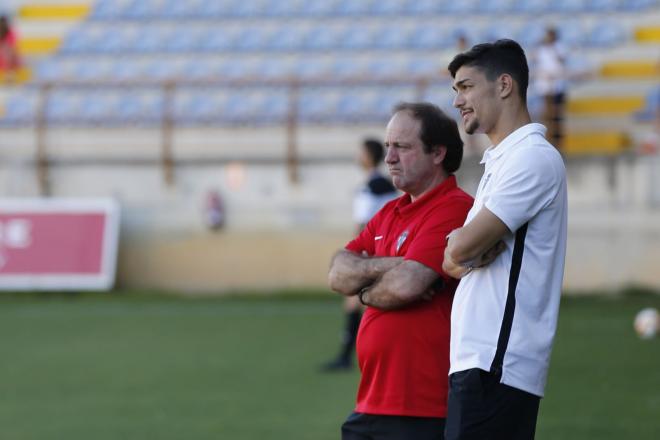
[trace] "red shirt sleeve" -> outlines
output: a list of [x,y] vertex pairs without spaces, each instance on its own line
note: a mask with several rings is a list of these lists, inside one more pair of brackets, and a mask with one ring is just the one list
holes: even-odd
[[413,241],[407,250],[404,259],[416,261],[434,270],[445,279],[449,279],[442,269],[446,244],[446,236],[452,231],[463,226],[468,213],[472,206],[473,200],[467,196],[453,197],[441,206],[435,208],[416,233]]
[[345,247],[348,250],[360,254],[364,251],[370,256],[373,256],[375,252],[374,237],[374,227],[379,218],[378,213],[366,225],[358,236],[348,243]]

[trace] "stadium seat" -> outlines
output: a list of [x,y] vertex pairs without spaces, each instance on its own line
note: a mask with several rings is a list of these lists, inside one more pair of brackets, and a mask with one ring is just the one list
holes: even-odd
[[404,14],[406,10],[406,5],[404,1],[400,0],[380,0],[373,2],[370,6],[369,15],[384,16],[398,16]]
[[485,14],[505,14],[509,12],[513,9],[512,0],[479,0],[477,3],[477,9],[478,13]]
[[339,57],[335,59],[331,66],[331,69],[329,73],[332,78],[343,79],[347,79],[359,77],[363,77],[366,73],[366,64],[364,58],[360,56],[354,56],[352,57]]
[[326,121],[331,117],[337,115],[337,99],[338,101],[337,91],[326,87],[319,88],[305,88],[300,94],[298,102],[298,116],[300,121],[307,122],[315,122]]
[[567,15],[569,15],[585,11],[587,8],[585,4],[585,0],[554,0],[549,3],[549,11]]
[[304,35],[309,30],[301,26],[283,26],[276,30],[264,44],[261,49],[269,50],[292,52],[298,50],[302,45]]
[[0,117],[0,125],[18,125],[31,124],[34,122],[37,111],[39,96],[36,90],[31,90],[21,90],[11,95],[7,100],[4,106],[4,112]]
[[174,118],[177,122],[182,124],[199,123],[206,123],[218,120],[221,116],[224,109],[226,90],[215,88],[187,88],[178,90],[174,98],[172,113]]
[[613,12],[617,10],[620,6],[622,0],[587,0],[585,3],[585,10],[592,12],[605,12],[609,11]]
[[588,34],[587,41],[591,46],[608,47],[623,43],[627,39],[626,32],[620,22],[611,20],[607,20],[607,21],[595,23],[590,33]]
[[283,89],[274,89],[261,94],[258,106],[259,109],[258,120],[263,123],[280,123],[287,119],[289,108],[289,98],[287,90]]
[[541,43],[545,35],[546,28],[544,24],[539,22],[534,21],[523,24],[515,33],[516,37],[515,38],[525,49],[532,49]]
[[303,57],[297,60],[295,64],[295,72],[297,76],[303,79],[309,79],[327,77],[331,70],[331,62],[326,58],[318,56],[311,56],[309,57]]
[[516,13],[527,14],[537,14],[542,13],[548,10],[549,0],[513,0],[511,7],[512,12]]
[[634,116],[637,121],[642,122],[649,122],[654,120],[657,116],[660,111],[660,87],[656,87],[647,94],[645,98],[644,106],[640,111],[636,112]]
[[653,8],[658,6],[658,0],[622,0],[621,9],[625,11],[642,11],[648,9]]
[[350,0],[340,0],[336,7],[336,11],[338,15],[343,16],[360,16],[367,15],[371,8],[372,3],[378,0],[364,0],[360,1]]
[[425,17],[434,15],[440,13],[441,9],[441,2],[434,0],[408,0],[404,6],[404,10],[407,14],[425,16]]
[[363,50],[372,46],[374,38],[374,33],[372,29],[364,26],[352,26],[346,28],[343,33],[339,37],[338,48],[352,50]]
[[391,27],[393,28],[385,27],[376,30],[373,40],[372,45],[373,48],[380,49],[394,50],[403,49],[406,47],[406,43],[410,37],[411,31],[409,28],[396,27]]
[[300,16],[307,17],[330,17],[337,14],[337,10],[340,0],[328,0],[324,1],[303,1],[298,4],[297,12]]
[[331,49],[336,47],[338,43],[341,28],[325,26],[321,26],[310,29],[303,39],[303,49],[310,51],[322,51]]
[[408,47],[415,49],[440,49],[446,47],[448,47],[450,39],[446,31],[438,26],[430,25],[422,26],[414,30],[410,36],[408,42]]

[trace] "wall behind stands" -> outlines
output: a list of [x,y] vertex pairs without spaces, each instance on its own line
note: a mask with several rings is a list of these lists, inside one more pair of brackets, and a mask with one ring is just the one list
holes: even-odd
[[[284,161],[231,160],[230,142],[223,151],[199,147],[197,158],[208,156],[206,161],[180,159],[176,167],[174,185],[164,183],[156,148],[141,150],[154,153],[126,161],[120,158],[129,147],[119,143],[114,151],[108,149],[105,158],[89,155],[73,135],[68,148],[57,138],[65,133],[53,133],[51,179],[53,197],[114,197],[120,202],[123,214],[117,284],[123,287],[148,287],[182,290],[186,292],[219,292],[233,289],[324,286],[329,261],[333,253],[351,238],[354,228],[350,216],[352,194],[360,183],[361,174],[354,162],[354,152],[362,135],[381,133],[377,127],[355,127],[348,129],[307,128],[301,134],[301,149],[308,153],[299,170],[299,183],[291,184]],[[631,283],[660,287],[660,180],[660,156],[626,156],[570,159],[568,165],[569,197],[569,239],[565,283],[567,290],[617,288]],[[5,136],[0,149],[0,193],[6,196],[33,196],[37,194],[36,178],[29,148],[20,148],[20,135]],[[207,193],[212,190],[220,191],[225,203],[227,222],[225,229],[213,232],[204,225],[204,209]],[[481,171],[476,156],[470,156],[459,174],[459,182],[473,193]],[[277,132],[255,132],[245,129],[233,131],[237,146],[250,137],[257,143],[262,135],[275,139]],[[201,130],[199,136],[218,136],[217,132]],[[125,136],[139,140],[139,131]]]

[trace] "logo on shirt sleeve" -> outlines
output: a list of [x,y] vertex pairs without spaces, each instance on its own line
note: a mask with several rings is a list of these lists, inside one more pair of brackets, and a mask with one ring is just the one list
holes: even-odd
[[406,230],[398,237],[396,245],[396,252],[398,253],[400,249],[406,240],[409,234],[409,232],[410,231]]

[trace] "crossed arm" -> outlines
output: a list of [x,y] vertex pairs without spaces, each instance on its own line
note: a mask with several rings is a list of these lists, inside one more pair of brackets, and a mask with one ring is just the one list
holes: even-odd
[[340,250],[333,258],[328,278],[331,289],[348,296],[355,295],[361,292],[361,298],[364,303],[384,310],[397,309],[432,295],[431,286],[440,277],[434,270],[418,262],[397,257],[366,257],[347,250]]
[[484,206],[471,221],[461,228],[456,229],[448,235],[443,264],[443,270],[449,275],[455,278],[460,278],[466,275],[473,269],[487,266],[507,247],[502,240],[509,230],[505,223]]

